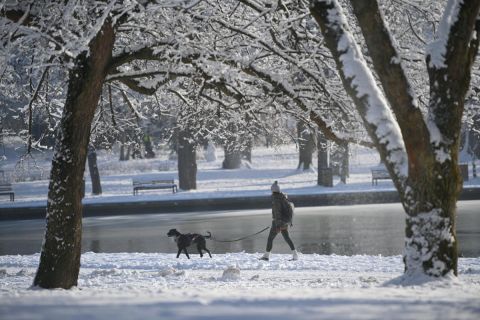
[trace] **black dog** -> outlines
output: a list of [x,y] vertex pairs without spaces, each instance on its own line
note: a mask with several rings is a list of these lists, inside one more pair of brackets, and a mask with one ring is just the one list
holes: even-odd
[[200,257],[204,257],[203,256],[202,250],[206,251],[212,259],[210,252],[206,247],[206,239],[212,238],[210,232],[205,236],[198,234],[182,234],[175,229],[170,229],[166,236],[171,237],[175,237],[174,239],[177,244],[178,248],[178,252],[176,257],[179,258],[182,249],[186,255],[188,259],[190,259],[189,255],[187,251],[187,247],[194,243],[197,245],[197,249],[200,254]]

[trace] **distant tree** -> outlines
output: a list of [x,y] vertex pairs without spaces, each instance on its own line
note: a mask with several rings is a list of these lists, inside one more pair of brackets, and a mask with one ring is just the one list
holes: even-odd
[[222,163],[222,168],[225,169],[237,169],[241,167],[242,161],[242,153],[238,148],[238,146],[235,146],[234,142],[231,143],[224,146],[224,160]]
[[92,194],[95,195],[99,195],[102,193],[102,189],[101,184],[100,175],[97,162],[97,156],[95,148],[93,146],[89,146],[88,150],[87,159],[91,180],[92,188]]
[[300,120],[301,121],[297,121],[297,132],[299,152],[299,161],[297,169],[301,169],[305,171],[310,169],[312,162],[312,157],[315,150],[315,134],[311,128],[309,128],[307,124]]
[[145,150],[145,158],[150,159],[155,157],[155,152],[153,151],[153,147],[151,139],[151,137],[149,134],[145,134],[143,138],[143,142]]
[[196,179],[197,172],[196,155],[196,144],[193,139],[193,136],[190,131],[186,128],[182,129],[179,129],[176,135],[177,139],[176,148],[177,148],[178,162],[179,188],[186,191],[189,190],[193,190],[197,188]]
[[415,95],[416,87],[412,86],[403,67],[402,57],[384,20],[376,0],[349,1],[361,29],[373,66],[385,93],[384,97],[351,31],[338,1],[332,0],[311,0],[310,10],[320,27],[327,46],[335,61],[345,89],[354,102],[369,135],[387,168],[399,193],[406,214],[405,272],[407,276],[420,275],[439,277],[452,273],[457,274],[457,241],[455,228],[456,204],[462,184],[458,164],[458,155],[461,124],[465,98],[470,82],[471,70],[478,48],[478,38],[473,35],[480,31],[480,23],[477,19],[480,7],[480,1],[449,1],[447,5],[434,42],[430,44],[426,59],[429,92],[428,115],[424,116]]
[[317,171],[318,169],[317,178],[317,184],[322,186],[333,187],[333,172],[330,163],[330,143],[324,136],[321,132],[317,132]]
[[349,176],[349,156],[350,158],[349,149],[349,145],[348,143],[344,143],[341,147],[342,153],[342,158],[340,166],[340,178],[343,183],[347,183],[347,179]]

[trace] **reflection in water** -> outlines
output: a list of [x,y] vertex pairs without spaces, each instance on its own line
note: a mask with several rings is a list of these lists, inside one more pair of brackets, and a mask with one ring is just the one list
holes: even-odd
[[[397,215],[359,212],[354,216],[340,212],[336,208],[335,212],[330,213],[301,210],[295,216],[294,226],[290,230],[290,235],[298,250],[303,253],[332,254],[346,255],[361,254],[371,254],[396,255],[401,254],[403,247],[403,215]],[[177,249],[175,244],[165,235],[170,228],[175,228],[184,233],[198,233],[205,234],[209,230],[217,240],[237,239],[249,234],[255,233],[271,223],[269,213],[253,215],[229,217],[224,215],[211,215],[207,218],[198,218],[192,217],[187,220],[180,220],[181,215],[173,216],[168,219],[157,220],[159,216],[143,216],[141,220],[133,218],[122,224],[101,225],[101,234],[95,221],[90,228],[86,222],[85,229],[83,250],[97,252],[100,248],[104,252],[164,252],[175,253]],[[266,245],[268,230],[260,234],[237,242],[219,242],[212,240],[207,240],[207,247],[214,253],[237,252],[264,252]],[[290,250],[282,237],[276,237],[273,244],[273,253],[289,253]],[[196,255],[196,250],[192,247],[189,251]]]
[[97,253],[99,253],[101,252],[100,245],[100,241],[97,239],[95,239],[90,242],[90,251]]
[[[176,245],[166,234],[170,228],[175,228],[184,233],[198,233],[205,234],[208,230],[219,240],[237,239],[256,232],[271,224],[271,215],[268,209],[255,212],[198,213],[125,216],[117,217],[97,217],[84,219],[82,251],[105,252],[158,252],[177,253]],[[303,253],[350,255],[361,254],[390,256],[402,254],[404,243],[404,214],[400,204],[337,207],[297,208],[294,220],[294,225],[290,230],[290,235],[298,250]],[[44,220],[30,220],[28,221],[10,221],[0,222],[0,255],[13,254],[30,254],[39,252],[45,227]],[[465,201],[459,203],[459,211],[457,225],[457,232],[461,257],[480,257],[480,211],[480,201]],[[238,252],[263,252],[266,246],[268,230],[260,234],[237,242],[219,242],[208,239],[207,246],[213,253]],[[273,253],[290,253],[290,249],[281,236],[277,236],[273,244]],[[195,247],[188,251],[197,256]]]

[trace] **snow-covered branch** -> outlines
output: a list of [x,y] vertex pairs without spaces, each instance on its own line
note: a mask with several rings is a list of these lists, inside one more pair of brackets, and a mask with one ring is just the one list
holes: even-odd
[[312,14],[320,25],[327,46],[331,51],[345,87],[348,93],[354,101],[372,140],[375,144],[395,181],[398,189],[403,191],[408,172],[408,164],[407,155],[401,132],[390,110],[387,102],[380,89],[377,85],[372,74],[368,68],[360,49],[354,40],[352,36],[342,10],[336,1],[320,1],[312,1],[311,10]]

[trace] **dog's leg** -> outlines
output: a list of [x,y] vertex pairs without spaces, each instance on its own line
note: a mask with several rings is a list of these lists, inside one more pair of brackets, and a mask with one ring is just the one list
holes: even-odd
[[176,258],[179,258],[180,255],[182,250],[183,249],[179,248]]
[[203,257],[202,246],[199,244],[197,244],[197,249],[199,253],[201,258]]
[[190,258],[186,248],[183,249],[183,250],[186,255],[189,260]]
[[207,252],[210,257],[211,259],[212,257],[212,256],[209,250],[205,247],[204,250]]

